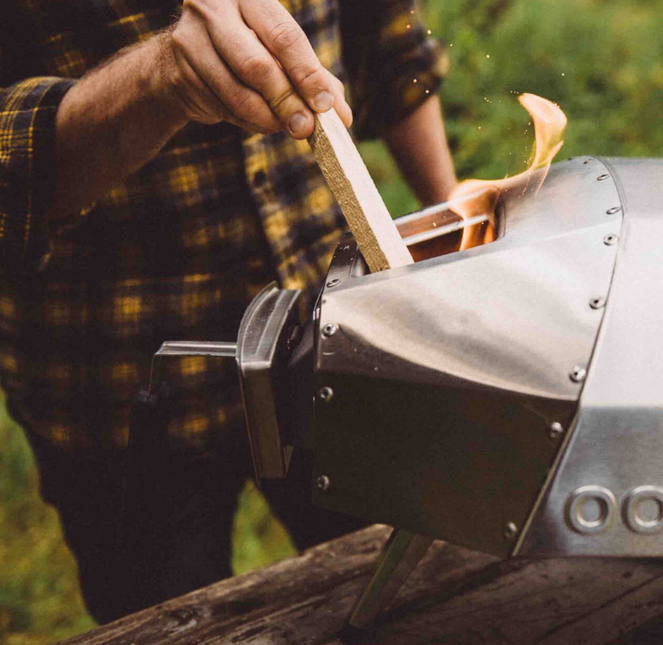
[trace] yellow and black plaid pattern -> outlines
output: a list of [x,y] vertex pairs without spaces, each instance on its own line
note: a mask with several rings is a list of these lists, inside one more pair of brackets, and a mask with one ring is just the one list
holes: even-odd
[[[344,221],[306,144],[281,133],[265,136],[244,132],[226,123],[208,127],[193,122],[180,131],[156,158],[84,212],[71,215],[57,231],[51,229],[46,215],[54,186],[54,126],[57,107],[74,80],[113,53],[168,26],[179,9],[179,0],[3,0],[0,44],[0,375],[13,407],[38,434],[65,450],[120,447],[126,443],[131,399],[149,377],[151,356],[164,340],[232,339],[246,306],[263,285],[276,278],[286,288],[312,287],[322,280]],[[349,83],[356,105],[356,132],[371,137],[415,108],[436,88],[441,78],[439,50],[426,37],[411,0],[383,0],[369,5],[355,0],[289,0],[284,3],[304,29],[324,65]],[[234,362],[191,357],[168,362],[165,375],[170,391],[170,436],[187,446],[198,447],[224,429],[242,422]]]

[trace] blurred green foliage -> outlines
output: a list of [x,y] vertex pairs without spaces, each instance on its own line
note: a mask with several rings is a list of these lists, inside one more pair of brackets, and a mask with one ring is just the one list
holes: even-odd
[[297,552],[282,524],[272,516],[268,503],[255,486],[253,482],[249,480],[240,498],[233,529],[233,553],[232,566],[235,574],[241,574],[297,554]]
[[0,402],[0,642],[10,645],[34,645],[56,641],[91,628],[95,623],[86,615],[78,587],[75,562],[62,540],[57,513],[40,500],[37,489],[38,477],[30,451],[21,429],[7,417],[3,398]]
[[560,155],[601,154],[615,156],[660,156],[663,152],[663,132],[660,106],[663,99],[663,0],[429,0],[427,4],[428,26],[436,37],[446,43],[451,67],[442,94],[449,137],[459,177],[497,178],[522,171],[531,151],[533,134],[526,111],[517,102],[517,95],[523,92],[534,93],[558,103],[568,118],[566,142]]
[[[663,145],[662,110],[663,88],[663,0],[425,0],[425,12],[432,34],[447,44],[451,67],[441,93],[449,138],[459,177],[498,178],[521,171],[530,155],[533,133],[527,112],[517,102],[518,93],[531,92],[556,101],[570,118],[562,155],[595,154],[634,156],[661,156]],[[15,645],[50,643],[90,628],[94,622],[86,615],[77,588],[74,561],[63,544],[55,511],[41,504],[37,491],[37,474],[21,430],[8,419],[0,403],[0,642]],[[235,527],[234,570],[240,573],[295,553],[290,541],[254,487],[248,486],[241,500]],[[380,143],[370,142],[360,148],[392,214],[401,215],[419,206]]]

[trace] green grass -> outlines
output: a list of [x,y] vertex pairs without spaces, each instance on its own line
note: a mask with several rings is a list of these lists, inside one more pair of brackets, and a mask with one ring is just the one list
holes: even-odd
[[[662,156],[663,136],[661,109],[663,95],[663,0],[426,0],[427,23],[435,36],[447,42],[451,68],[441,93],[454,160],[460,177],[497,178],[520,171],[531,150],[532,134],[527,113],[517,104],[517,93],[528,91],[556,101],[570,117],[562,157],[583,154]],[[63,543],[56,514],[38,499],[35,467],[20,428],[11,422],[0,404],[0,642],[15,645],[50,643],[88,629],[94,624],[84,610],[77,587],[75,563]],[[235,527],[234,569],[240,573],[295,553],[290,541],[255,488],[248,486],[242,497]],[[383,145],[369,142],[360,148],[393,216],[416,210],[417,202],[401,180]]]

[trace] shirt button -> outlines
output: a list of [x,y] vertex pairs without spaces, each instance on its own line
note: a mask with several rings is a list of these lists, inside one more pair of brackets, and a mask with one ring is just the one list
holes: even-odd
[[258,170],[255,174],[253,178],[253,182],[256,187],[260,187],[265,184],[266,180],[266,173],[262,170]]

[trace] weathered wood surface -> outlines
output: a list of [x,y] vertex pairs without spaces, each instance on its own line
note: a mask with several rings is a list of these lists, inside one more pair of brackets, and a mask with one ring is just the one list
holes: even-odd
[[350,228],[369,267],[372,272],[412,264],[413,260],[394,223],[355,145],[337,113],[333,110],[316,115],[314,131],[309,142],[325,178],[341,208]]
[[339,645],[356,642],[378,645],[420,645],[424,643],[486,644],[604,645],[663,644],[663,562],[653,560],[589,559],[546,560],[501,560],[437,541],[388,609],[360,639],[343,628],[355,599],[369,579],[372,565],[391,529],[377,525],[263,570],[221,582],[66,641],[67,645],[160,645],[237,643],[244,645]]

